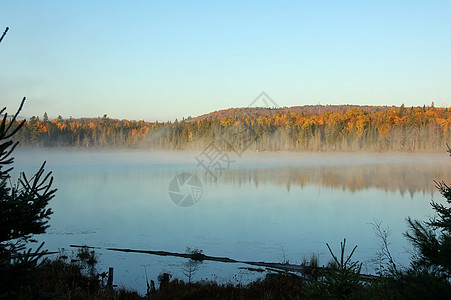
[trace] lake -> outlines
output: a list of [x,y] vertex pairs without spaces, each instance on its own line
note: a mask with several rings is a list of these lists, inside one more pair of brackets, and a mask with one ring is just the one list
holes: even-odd
[[[389,241],[392,254],[399,264],[408,265],[411,248],[403,235],[407,229],[406,216],[426,220],[433,213],[429,201],[445,202],[435,188],[434,179],[451,182],[451,160],[447,154],[351,153],[231,153],[221,157],[221,167],[217,165],[208,172],[198,161],[206,161],[206,156],[199,152],[93,151],[70,150],[15,150],[15,179],[20,170],[31,176],[43,161],[47,161],[46,170],[53,172],[56,196],[50,203],[53,213],[47,233],[38,237],[51,252],[64,248],[68,254],[74,250],[70,244],[95,246],[100,259],[99,270],[106,272],[111,265],[115,271],[114,283],[145,293],[147,277],[157,282],[157,275],[164,271],[184,280],[183,267],[187,259],[143,254],[114,252],[104,249],[109,247],[184,252],[187,247],[202,249],[206,255],[228,257],[238,260],[301,263],[303,259],[318,253],[321,264],[325,264],[331,259],[326,243],[338,254],[340,242],[346,237],[349,252],[354,245],[359,245],[353,258],[363,263],[362,272],[374,273],[374,258],[379,248],[380,241],[375,234],[371,223],[380,222],[392,231]],[[241,269],[247,265],[204,261],[194,275],[193,280],[217,280],[223,283],[246,283],[264,275]],[[180,181],[192,175],[199,180],[194,184],[184,184]],[[191,191],[194,201],[181,202],[180,197]],[[175,190],[174,183],[180,184],[180,191]]]

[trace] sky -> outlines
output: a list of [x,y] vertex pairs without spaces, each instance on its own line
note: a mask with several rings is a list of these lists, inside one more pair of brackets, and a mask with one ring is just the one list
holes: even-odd
[[17,0],[0,2],[0,31],[10,28],[0,47],[0,106],[7,106],[10,113],[15,111],[23,97],[28,97],[22,116],[43,115],[46,111],[50,117],[97,117],[106,114],[111,118],[156,121],[168,121],[234,107],[246,107],[264,90],[280,107],[315,104],[395,105],[416,106],[430,105],[433,101],[436,106],[451,106],[451,1],[345,1],[76,1]]

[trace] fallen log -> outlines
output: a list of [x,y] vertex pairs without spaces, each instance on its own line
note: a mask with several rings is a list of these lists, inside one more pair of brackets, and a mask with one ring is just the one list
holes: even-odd
[[[140,253],[161,256],[181,257],[198,261],[212,261],[228,263],[238,263],[261,267],[265,267],[269,271],[274,271],[278,270],[277,272],[287,273],[291,272],[303,274],[310,274],[314,270],[322,274],[323,274],[330,269],[326,267],[314,267],[302,265],[297,265],[285,263],[258,262],[250,261],[242,261],[233,259],[226,257],[221,257],[209,256],[202,253],[181,253],[165,251],[145,250],[141,250],[122,248],[106,248],[106,250],[119,252]],[[360,274],[363,281],[373,281],[378,279],[381,277],[368,274]],[[71,245],[71,247],[83,247],[85,246]],[[95,247],[87,247],[90,248],[97,248]]]

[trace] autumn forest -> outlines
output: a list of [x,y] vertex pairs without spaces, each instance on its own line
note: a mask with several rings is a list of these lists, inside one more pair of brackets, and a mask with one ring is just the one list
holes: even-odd
[[50,121],[46,113],[42,117],[34,116],[27,120],[24,129],[20,131],[17,138],[21,147],[26,147],[133,148],[176,150],[195,150],[202,149],[214,142],[216,146],[224,150],[279,151],[442,151],[451,140],[451,109],[431,106],[415,107],[395,107],[314,105],[286,108],[241,108],[224,110],[194,118],[189,118],[172,122],[149,122],[112,119],[106,115],[96,118],[72,118],[66,119],[60,116]]

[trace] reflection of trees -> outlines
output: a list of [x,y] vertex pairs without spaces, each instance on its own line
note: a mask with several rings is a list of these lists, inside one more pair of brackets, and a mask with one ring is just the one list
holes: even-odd
[[286,186],[289,191],[291,185],[303,186],[314,184],[329,188],[343,189],[352,192],[374,188],[386,191],[395,192],[400,192],[403,196],[406,192],[413,196],[416,192],[431,193],[435,191],[434,184],[431,178],[443,178],[450,181],[451,175],[447,166],[439,163],[428,164],[414,163],[405,163],[391,164],[385,163],[383,164],[339,165],[315,166],[283,167],[246,169],[232,169],[224,173],[220,179],[240,186],[251,184],[256,186],[269,184],[273,184]]

